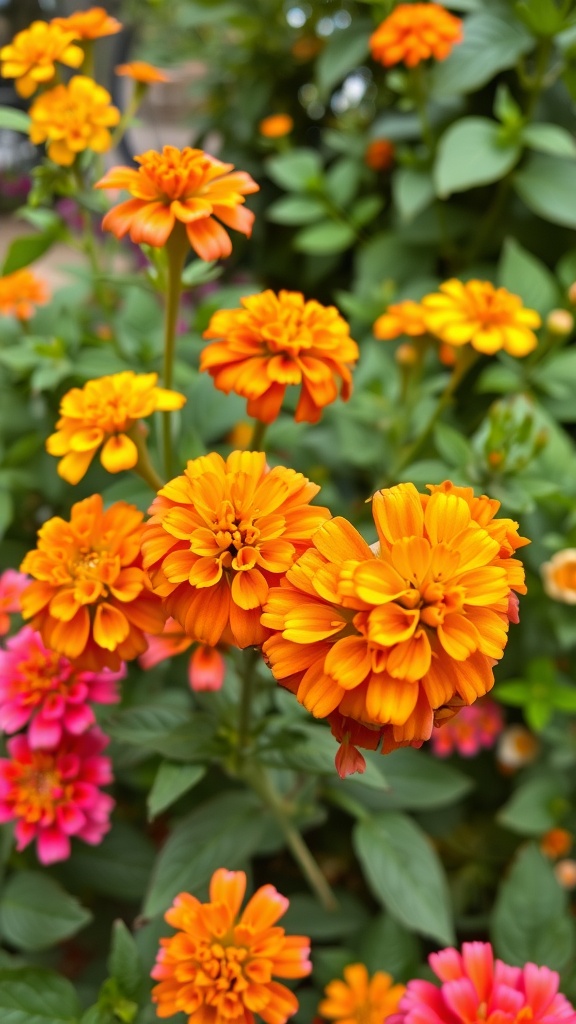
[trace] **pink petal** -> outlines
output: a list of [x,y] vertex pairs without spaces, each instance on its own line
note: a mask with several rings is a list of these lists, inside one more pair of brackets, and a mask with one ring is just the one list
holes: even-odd
[[71,850],[69,837],[62,832],[58,827],[54,827],[40,830],[37,839],[37,853],[39,861],[43,864],[46,865],[67,859],[70,855]]
[[62,734],[62,726],[60,720],[52,721],[43,717],[43,712],[40,712],[32,721],[29,726],[28,735],[30,747],[35,750],[43,748],[49,750],[56,748],[61,740]]

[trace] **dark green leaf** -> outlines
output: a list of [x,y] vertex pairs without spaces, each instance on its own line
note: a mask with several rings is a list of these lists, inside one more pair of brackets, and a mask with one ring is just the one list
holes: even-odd
[[500,139],[500,127],[495,121],[481,117],[466,117],[452,124],[441,137],[434,169],[434,179],[438,197],[445,198],[454,193],[499,180],[514,167],[520,156],[521,150],[518,144],[503,145]]
[[322,178],[322,163],[319,155],[315,150],[302,148],[271,157],[266,163],[266,169],[269,176],[277,185],[290,191],[300,192],[319,184]]
[[526,306],[534,309],[544,316],[557,305],[559,296],[555,278],[543,262],[525,249],[514,238],[506,238],[498,268],[498,283],[521,298]]
[[356,231],[352,226],[338,222],[326,220],[302,230],[295,236],[293,244],[296,251],[308,253],[312,255],[324,255],[341,252],[349,248],[354,242],[356,238]]
[[99,893],[118,898],[124,901],[137,901],[141,899],[146,888],[154,861],[154,849],[149,839],[136,829],[121,821],[115,821],[112,829],[98,847],[92,847],[79,843],[74,850],[71,860],[67,863],[66,870],[67,877],[79,884],[87,886]]
[[291,897],[289,909],[282,919],[282,926],[291,934],[306,934],[315,940],[324,942],[341,938],[366,926],[368,919],[367,911],[357,899],[346,892],[335,892],[339,907],[334,911],[326,911],[312,895],[297,894]]
[[[469,777],[450,765],[437,761],[423,752],[411,749],[396,750],[393,757],[386,758],[384,769],[386,774],[386,790],[378,792],[366,789],[360,792],[360,777],[352,776],[346,780],[346,784],[363,805],[376,809],[426,810],[446,806],[457,801],[469,792],[473,785]],[[382,759],[381,755],[365,751],[367,765],[378,767]]]
[[391,915],[383,913],[371,921],[362,931],[360,944],[358,950],[358,957],[371,973],[384,968],[394,978],[395,982],[407,980],[415,975],[420,959],[420,943],[416,936],[396,921]]
[[401,218],[404,222],[409,222],[413,219],[435,199],[434,183],[430,172],[410,167],[400,167],[394,173],[392,181],[394,198]]
[[549,775],[543,777],[533,778],[519,786],[498,814],[497,819],[501,825],[524,836],[539,836],[558,824],[558,798],[566,794],[566,783],[561,775]]
[[292,225],[311,223],[326,216],[326,205],[321,198],[298,194],[283,196],[267,208],[266,217],[274,223]]
[[576,228],[576,162],[563,158],[541,154],[532,154],[514,177],[514,185],[519,195],[531,210],[546,220],[572,228]]
[[2,273],[6,275],[25,267],[37,260],[55,243],[55,233],[48,232],[46,233],[26,236],[22,236],[14,240],[10,246],[4,262]]
[[46,949],[74,935],[91,921],[92,915],[72,896],[65,891],[56,881],[44,874],[25,871],[12,876],[3,889],[0,904],[0,931],[4,939],[17,949],[30,952]]
[[108,968],[110,976],[115,979],[122,994],[130,998],[137,999],[144,976],[140,955],[131,933],[122,920],[116,920],[113,926],[111,950],[108,962]]
[[206,768],[200,765],[176,764],[164,761],[160,765],[147,801],[149,819],[151,820],[172,804],[181,796],[195,786],[205,776]]
[[456,46],[448,58],[434,66],[431,75],[431,85],[434,96],[442,97],[473,91],[487,83],[496,73],[515,66],[522,55],[529,52],[534,46],[533,38],[525,28],[508,15],[502,16],[487,10],[481,10],[464,20],[464,41]]
[[316,64],[317,84],[322,95],[327,96],[332,88],[359,65],[363,63],[369,52],[368,41],[371,27],[369,23],[362,23],[358,20],[347,29],[335,32],[326,44],[319,57]]
[[74,988],[68,980],[48,970],[27,968],[13,970],[0,970],[0,1019],[3,1024],[77,1024],[81,1011]]

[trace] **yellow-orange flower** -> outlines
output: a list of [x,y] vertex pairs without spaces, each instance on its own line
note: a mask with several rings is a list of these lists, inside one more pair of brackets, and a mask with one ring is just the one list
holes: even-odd
[[135,82],[143,84],[163,83],[169,81],[168,75],[164,72],[145,61],[133,61],[115,67],[115,72],[118,76],[131,78]]
[[73,505],[69,522],[59,517],[50,518],[39,530],[37,548],[27,554],[21,569],[34,579],[22,596],[22,614],[41,635],[46,646],[74,661],[77,667],[95,670],[107,667],[117,670],[123,660],[132,660],[147,648],[144,633],[161,633],[166,616],[160,601],[150,590],[141,563],[140,547],[143,531],[143,515],[137,508],[124,502],[116,502],[104,512],[102,496],[94,495]]
[[214,646],[221,640],[241,647],[260,644],[268,634],[260,624],[260,614],[270,586],[276,584],[295,560],[309,545],[311,535],[330,516],[327,509],[308,505],[320,488],[292,469],[277,466],[270,470],[264,453],[235,451],[225,460],[216,452],[190,461],[184,473],[161,489],[150,510],[152,517],[146,527],[142,550],[154,591],[160,596],[167,611],[193,639]]
[[542,564],[541,572],[544,589],[548,596],[555,600],[572,605],[576,604],[576,548],[567,548],[555,553],[549,561]]
[[325,989],[325,997],[318,1007],[319,1014],[323,1017],[341,1024],[382,1024],[385,1019],[397,1011],[399,1003],[405,991],[405,986],[400,984],[394,985],[392,977],[383,971],[377,971],[371,978],[365,965],[361,963],[347,965],[343,970],[344,980],[336,979],[330,982]]
[[49,291],[45,283],[29,270],[25,268],[4,276],[0,278],[0,315],[14,316],[23,321],[30,319],[34,315],[36,306],[44,304],[49,301],[50,297]]
[[47,141],[47,152],[50,159],[62,166],[71,166],[80,152],[88,149],[100,153],[108,151],[113,143],[109,129],[119,123],[121,113],[111,102],[110,93],[87,76],[74,76],[67,85],[59,85],[39,96],[34,102],[30,110],[31,119],[30,138],[35,145]]
[[389,139],[377,139],[369,143],[364,155],[364,161],[369,168],[376,171],[387,170],[393,165],[395,153],[395,146]]
[[56,425],[56,432],[47,438],[46,447],[49,454],[62,458],[58,465],[58,474],[69,483],[76,484],[85,474],[98,449],[103,445],[99,460],[108,472],[115,473],[133,468],[138,463],[138,450],[130,432],[137,422],[155,412],[181,409],[187,399],[177,392],[157,387],[158,374],[137,374],[131,370],[89,381],[81,388],[74,388],[65,394],[60,403],[60,417]]
[[520,298],[503,288],[495,288],[489,281],[471,280],[464,283],[456,279],[451,279],[441,285],[439,292],[427,295],[422,300],[427,328],[443,342],[458,347],[469,343],[479,352],[490,355],[502,349],[514,356],[525,356],[537,346],[537,338],[533,330],[541,325],[541,318],[536,311],[524,307]]
[[209,261],[230,255],[232,248],[231,239],[218,220],[249,237],[255,215],[243,206],[245,195],[258,191],[259,187],[247,173],[233,170],[233,165],[223,163],[201,150],[187,147],[182,150],[166,145],[161,153],[151,150],[134,158],[140,165],[137,170],[123,167],[113,167],[94,187],[104,189],[126,189],[133,197],[111,209],[104,218],[102,226],[120,238],[129,233],[133,242],[163,247],[175,228],[184,225],[190,245],[201,259]]
[[66,17],[58,17],[53,19],[51,23],[74,32],[77,37],[87,40],[91,40],[115,34],[121,31],[123,25],[102,7],[94,7],[84,11],[78,11]]
[[282,137],[288,134],[293,130],[294,124],[293,118],[289,115],[284,113],[278,113],[280,114],[270,115],[259,122],[259,132],[263,137],[272,139]]
[[17,34],[11,42],[0,50],[1,70],[2,77],[15,79],[15,87],[20,96],[27,98],[33,95],[40,85],[50,82],[56,74],[56,62],[77,69],[82,63],[85,57],[82,48],[75,44],[77,33],[43,21],[35,21],[26,29]]
[[298,999],[287,987],[275,981],[274,977],[297,979],[310,974],[310,940],[303,936],[289,936],[276,923],[288,908],[290,902],[271,885],[264,885],[256,891],[240,914],[246,888],[246,874],[220,868],[212,876],[209,893],[210,902],[204,904],[188,893],[181,893],[165,915],[166,922],[179,931],[170,938],[163,938],[152,976],[158,983],[151,992],[158,1017],[167,1018],[181,1012],[186,1013],[190,1024],[254,1024],[256,1015],[268,1024],[284,1024],[298,1009]]
[[278,295],[268,290],[262,293],[241,299],[242,308],[218,311],[211,320],[203,337],[222,339],[206,346],[201,355],[200,369],[210,373],[217,388],[227,393],[234,391],[246,399],[248,414],[266,423],[272,422],[279,415],[287,385],[292,384],[302,388],[295,415],[297,421],[318,422],[322,408],[339,397],[337,379],[341,378],[340,395],[344,401],[350,397],[352,386],[351,368],[358,358],[358,345],[350,338],[349,326],[334,307],[325,307],[314,300],[306,301],[300,292],[280,291]]
[[401,62],[411,68],[431,57],[437,60],[444,60],[450,53],[454,45],[462,41],[462,21],[436,3],[401,3],[396,6],[392,12],[379,26],[370,38],[370,49],[373,58],[388,67]]
[[500,504],[486,497],[475,498],[470,488],[456,488],[448,481],[423,496],[408,482],[376,493],[371,504],[380,543],[377,555],[347,521],[338,517],[324,524],[314,535],[311,546],[288,571],[280,587],[271,588],[261,623],[274,632],[262,648],[276,678],[298,695],[298,700],[317,717],[340,716],[332,723],[339,738],[346,740],[348,719],[369,730],[375,742],[367,743],[363,731],[352,743],[376,748],[380,729],[385,751],[403,743],[420,743],[430,736],[435,710],[447,705],[470,704],[493,687],[493,664],[503,656],[509,623],[511,591],[525,592],[523,567],[513,554],[526,541],[518,536],[516,522],[493,518]]
[[376,320],[373,326],[373,332],[375,337],[380,340],[391,340],[403,335],[414,337],[427,333],[427,328],[424,308],[418,303],[412,300],[405,300],[399,303],[390,305],[385,313]]

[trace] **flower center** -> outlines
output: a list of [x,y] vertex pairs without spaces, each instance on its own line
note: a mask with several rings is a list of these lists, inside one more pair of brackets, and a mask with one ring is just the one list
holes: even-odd
[[35,706],[42,702],[48,692],[57,692],[63,694],[68,691],[72,666],[66,666],[57,653],[49,651],[32,650],[26,659],[17,663],[16,670],[10,680],[10,687],[12,696],[19,695],[23,704],[27,706]]
[[211,160],[200,151],[185,149],[181,152],[172,147],[165,147],[162,153],[150,151],[138,158],[140,165],[139,173],[142,184],[142,191],[140,195],[140,182],[135,191],[142,198],[150,198],[149,191],[150,185],[154,189],[155,197],[168,203],[178,199],[187,199],[209,190],[209,182],[206,181],[207,173],[212,164]]
[[32,761],[28,764],[18,763],[15,767],[15,814],[31,823],[40,821],[44,824],[48,824],[54,820],[56,805],[65,802],[69,796],[69,787],[64,784],[54,756],[42,751],[32,753]]
[[219,549],[219,560],[224,569],[233,569],[238,570],[252,568],[256,562],[257,554],[256,548],[260,535],[260,529],[253,523],[258,513],[245,517],[233,507],[232,503],[225,502],[219,516],[214,518],[212,527],[216,543]]
[[212,1007],[225,1019],[240,1017],[243,1004],[243,996],[250,984],[265,984],[271,980],[271,972],[253,960],[247,962],[251,951],[245,947],[226,944],[224,940],[200,943],[193,960],[196,971],[193,984],[202,989],[205,1005]]

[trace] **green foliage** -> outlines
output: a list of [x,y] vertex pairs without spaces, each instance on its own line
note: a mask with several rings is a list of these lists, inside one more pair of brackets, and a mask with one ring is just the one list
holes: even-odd
[[92,920],[92,915],[73,897],[51,878],[38,872],[23,871],[11,878],[4,887],[0,899],[0,933],[5,941],[18,950],[32,952],[48,948],[74,935]]

